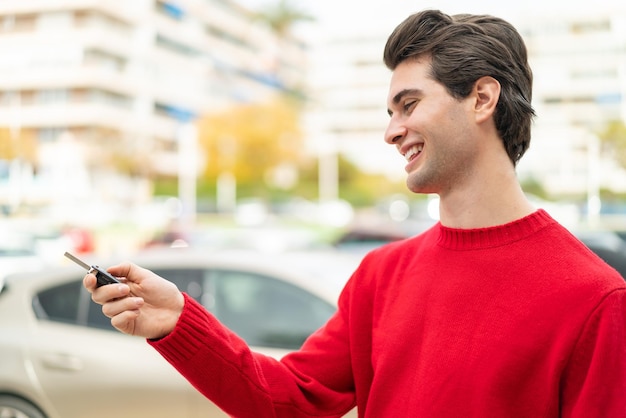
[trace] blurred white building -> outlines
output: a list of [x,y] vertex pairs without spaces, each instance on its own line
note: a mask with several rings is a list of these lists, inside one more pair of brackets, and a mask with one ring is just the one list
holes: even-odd
[[536,120],[532,146],[528,156],[520,167],[521,174],[535,176],[549,191],[559,193],[575,193],[601,187],[618,192],[626,192],[626,171],[618,166],[610,155],[602,155],[598,136],[612,120],[626,122],[626,7],[609,9],[592,8],[586,13],[563,10],[559,12],[530,16],[525,19],[521,30],[529,48],[531,65],[534,72],[534,103],[538,116]]
[[403,175],[402,159],[393,148],[384,144],[383,135],[388,119],[386,108],[386,100],[390,73],[382,63],[382,54],[385,37],[378,30],[370,34],[356,34],[336,37],[321,35],[317,38],[312,49],[309,92],[311,98],[310,111],[305,119],[309,150],[320,157],[320,197],[324,200],[336,199],[338,193],[336,184],[337,154],[342,154],[359,165],[362,170],[376,173],[382,171],[392,176]]
[[[618,167],[608,155],[601,155],[596,134],[611,120],[626,120],[626,4],[613,3],[605,6],[585,3],[585,11],[565,5],[527,12],[516,12],[513,5],[501,5],[508,13],[493,13],[509,20],[519,29],[528,44],[530,62],[534,73],[534,93],[533,100],[538,116],[535,121],[531,148],[520,164],[518,171],[521,179],[532,177],[541,182],[548,191],[555,194],[584,193],[600,187],[626,193],[626,170]],[[391,178],[404,178],[404,162],[394,149],[383,143],[383,135],[387,124],[386,101],[390,73],[381,62],[384,43],[394,26],[382,21],[360,32],[348,30],[319,40],[313,60],[312,81],[315,100],[309,119],[312,149],[330,161],[334,152],[340,152],[361,166],[364,170],[387,173]],[[469,12],[491,13],[482,9]]]
[[[232,0],[21,0],[0,2],[0,129],[9,129],[16,141],[28,136],[34,138],[40,150],[49,149],[63,137],[69,135],[89,150],[88,165],[92,168],[105,153],[145,157],[132,170],[140,174],[147,169],[174,174],[178,168],[176,153],[180,126],[206,113],[232,103],[263,100],[278,92],[300,93],[304,82],[306,63],[306,52],[303,42],[279,37],[263,23],[252,18],[252,14]],[[40,164],[56,164],[45,157]]]

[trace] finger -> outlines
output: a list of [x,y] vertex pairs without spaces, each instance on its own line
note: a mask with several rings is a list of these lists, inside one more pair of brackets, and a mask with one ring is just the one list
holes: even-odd
[[112,266],[107,269],[107,272],[117,277],[122,278],[122,281],[132,282],[137,283],[141,282],[145,275],[145,269],[144,269],[133,263],[129,262],[124,263]]
[[134,335],[135,329],[135,320],[140,316],[140,312],[137,308],[137,310],[133,310],[125,311],[111,318],[111,322],[112,326],[122,332],[127,334]]
[[123,263],[111,266],[106,269],[108,273],[112,274],[113,276],[118,277],[126,278],[131,274],[132,264],[133,263],[128,262],[124,262],[126,263]]
[[130,295],[130,289],[128,285],[123,283],[118,284],[114,284],[103,286],[97,288],[92,291],[92,300],[96,303],[101,304],[101,305],[118,299],[125,298]]
[[112,318],[121,314],[128,311],[138,310],[144,303],[143,298],[133,297],[124,297],[126,298],[116,299],[109,301],[102,306],[102,311],[105,316]]
[[83,285],[91,294],[96,288],[97,280],[94,274],[89,273],[84,276],[83,281]]

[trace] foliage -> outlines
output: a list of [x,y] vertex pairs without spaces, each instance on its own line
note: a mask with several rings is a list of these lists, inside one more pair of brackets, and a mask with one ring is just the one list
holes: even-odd
[[[399,182],[392,182],[382,175],[364,173],[346,158],[340,155],[338,160],[339,168],[339,198],[346,200],[356,207],[363,207],[375,204],[382,197],[395,194],[409,194],[403,181]],[[298,198],[315,201],[319,198],[318,161],[313,157],[304,158],[299,156],[300,160],[298,167],[298,183],[288,190],[267,184],[260,176],[243,181],[238,180],[237,189],[237,198],[242,199],[253,197],[265,199],[268,203],[276,203]],[[216,195],[216,183],[215,178],[205,176],[197,181],[197,193],[199,200],[213,202]],[[155,180],[155,186],[154,191],[156,195],[177,195],[177,179],[160,178]]]
[[549,198],[548,194],[543,185],[536,177],[530,176],[521,181],[521,186],[524,192],[525,192],[546,200]]
[[29,131],[20,130],[16,138],[12,133],[10,129],[6,127],[0,127],[0,160],[4,160],[23,159],[35,163],[37,159],[37,147],[34,135]]
[[[303,152],[303,136],[300,129],[300,103],[283,95],[270,102],[238,105],[201,118],[198,123],[199,145],[206,164],[197,184],[198,199],[213,200],[217,194],[216,185],[219,174],[232,173],[236,179],[237,199],[252,197],[261,198],[274,203],[291,199],[295,197],[316,201],[319,197],[318,162],[316,158]],[[365,174],[347,159],[339,155],[339,197],[357,206],[373,204],[383,195],[407,192],[404,183],[392,183],[384,175]],[[280,167],[291,168],[295,175],[291,184],[271,180],[270,174]],[[155,193],[176,194],[176,184],[166,179],[157,179]]]
[[176,178],[168,177],[156,177],[153,181],[153,194],[156,196],[178,196],[178,181]]
[[294,25],[299,22],[308,21],[313,21],[314,17],[293,6],[288,0],[280,0],[276,3],[266,7],[266,9],[257,13],[256,17],[266,22],[280,37],[288,37]]
[[302,142],[302,134],[299,127],[299,111],[297,103],[285,98],[279,98],[269,103],[240,105],[202,118],[198,123],[199,144],[206,156],[207,164],[203,173],[203,178],[214,181],[221,173],[228,172],[234,174],[238,184],[257,184],[264,189],[264,181],[272,171],[280,167],[291,167],[295,170],[301,156]]
[[[363,172],[349,160],[342,155],[338,155],[339,187],[339,198],[346,200],[356,207],[365,207],[373,204],[384,196],[400,193],[406,193],[407,190],[404,182],[392,182],[383,175],[379,174],[369,174]],[[314,184],[317,188],[318,168],[317,161],[311,161],[304,171],[303,169],[300,176],[302,181],[308,182],[309,185]]]
[[139,152],[135,152],[126,145],[124,141],[110,141],[107,145],[99,148],[100,152],[98,158],[92,158],[94,165],[102,165],[114,168],[116,172],[123,174],[130,177],[143,176],[150,175],[147,171],[149,164],[146,164],[142,157],[143,153]]
[[608,152],[611,157],[614,158],[621,167],[626,168],[626,125],[621,121],[611,121],[606,126],[599,134],[603,147],[603,151]]

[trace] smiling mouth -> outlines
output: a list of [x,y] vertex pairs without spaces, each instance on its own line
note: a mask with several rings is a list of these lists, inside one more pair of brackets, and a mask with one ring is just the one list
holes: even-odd
[[411,161],[415,158],[422,152],[424,145],[422,142],[421,144],[417,144],[412,146],[408,149],[404,155],[405,159],[409,162]]

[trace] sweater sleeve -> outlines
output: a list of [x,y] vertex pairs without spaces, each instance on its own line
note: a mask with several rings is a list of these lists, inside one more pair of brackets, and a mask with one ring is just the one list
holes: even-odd
[[291,417],[340,417],[354,405],[354,394],[336,382],[344,382],[349,371],[342,371],[328,367],[340,365],[347,354],[343,344],[334,342],[332,334],[341,335],[342,321],[338,313],[328,323],[309,338],[300,351],[287,356],[281,361],[252,351],[242,339],[222,325],[213,315],[189,296],[185,294],[185,307],[174,331],[163,339],[148,342],[200,392],[231,416],[240,418]]
[[589,317],[567,366],[562,385],[562,418],[614,417],[626,418],[626,289],[620,288],[607,295]]

